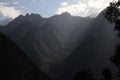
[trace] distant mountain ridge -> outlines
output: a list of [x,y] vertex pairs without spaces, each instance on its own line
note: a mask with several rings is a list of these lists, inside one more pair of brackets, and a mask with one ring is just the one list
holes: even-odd
[[[101,12],[96,18],[90,18],[82,17],[72,16],[68,13],[64,13],[60,15],[56,15],[49,18],[43,18],[38,14],[28,14],[24,16],[21,15],[6,25],[7,26],[2,27],[0,31],[5,34],[9,36],[20,48],[33,62],[34,63],[42,70],[48,73],[53,79],[54,80],[71,80],[75,74],[79,70],[83,68],[87,68],[92,66],[96,72],[98,71],[94,68],[95,67],[98,67],[98,62],[102,66],[98,69],[103,69],[103,64],[105,68],[106,67],[111,67],[111,65],[108,59],[114,53],[113,49],[116,43],[116,37],[111,24],[107,22]],[[103,56],[101,55],[105,55],[103,60],[100,60]],[[97,75],[101,75],[99,70],[97,74]],[[98,53],[99,56],[100,54],[100,58],[96,55]],[[107,66],[106,62],[110,65]],[[94,67],[93,67],[93,64],[95,64]],[[82,67],[79,66],[82,65]],[[102,54],[99,53],[101,52]],[[89,58],[88,60],[86,59]],[[99,58],[97,59],[94,58]]]
[[[51,56],[54,58],[55,58],[56,53],[58,53],[57,55],[59,55],[58,57],[56,55],[56,59],[61,55],[63,57],[60,52],[63,51],[64,51],[65,45],[66,44],[68,44],[68,39],[70,36],[71,38],[70,33],[74,33],[72,31],[73,31],[72,29],[76,26],[76,28],[80,26],[76,25],[77,22],[78,24],[80,20],[82,24],[84,19],[85,18],[75,18],[71,16],[71,15],[67,13],[63,13],[62,15],[57,15],[50,18],[49,19],[43,18],[40,16],[36,14],[32,14],[30,15],[28,14],[24,16],[21,15],[4,27],[2,30],[5,34],[7,34],[25,51],[28,51],[25,49],[29,48],[29,50],[32,50],[31,53],[25,52],[32,55],[36,53],[36,55],[34,56],[38,57],[40,56],[35,56],[38,55],[42,55],[37,53],[40,53],[38,48],[35,47],[40,46],[44,46],[43,50],[44,52],[42,53],[46,53],[47,57],[48,57],[52,58],[48,55],[50,54],[55,56]],[[63,17],[66,22],[63,25],[64,21],[62,21],[62,20]],[[38,61],[39,58],[32,59],[34,60],[37,59],[35,62]],[[76,36],[76,37],[79,36],[79,30]],[[70,27],[68,31],[67,26],[71,26]],[[22,39],[26,38],[26,42]],[[75,42],[76,44],[76,38],[75,41],[71,41],[74,43]],[[76,23],[74,24],[73,25],[74,21],[75,19]],[[36,45],[36,40],[38,40],[38,42]],[[83,27],[87,25],[86,24],[82,27],[83,28],[85,28]],[[71,44],[71,42],[69,42],[70,46]],[[22,47],[23,45],[27,47]],[[24,36],[29,35],[26,37]],[[34,20],[35,18],[36,20],[36,21]],[[46,43],[47,45],[47,46],[45,45]],[[69,23],[70,20],[70,25]],[[56,24],[57,23],[59,24]],[[40,25],[37,25],[38,24]],[[70,29],[71,27],[71,30]],[[39,43],[41,44],[38,44]],[[54,44],[56,45],[53,45]],[[30,46],[27,46],[28,45]]]

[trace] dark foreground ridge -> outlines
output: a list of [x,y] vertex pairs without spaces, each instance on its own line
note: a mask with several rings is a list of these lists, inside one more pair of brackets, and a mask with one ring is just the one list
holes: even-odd
[[45,73],[38,69],[38,67],[36,65],[32,63],[30,59],[26,56],[24,54],[16,45],[10,38],[5,35],[1,33],[0,34],[0,64],[1,62],[0,69],[0,73],[2,77],[0,77],[0,80],[51,80],[49,76]]

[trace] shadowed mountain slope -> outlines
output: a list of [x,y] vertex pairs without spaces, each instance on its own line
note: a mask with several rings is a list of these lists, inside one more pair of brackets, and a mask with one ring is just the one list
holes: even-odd
[[51,80],[49,76],[45,73],[38,69],[38,67],[34,64],[33,64],[29,58],[25,55],[24,56],[24,52],[22,52],[10,38],[5,35],[1,33],[0,34],[0,61],[1,65],[0,67],[1,79],[8,80],[8,79],[13,80]]
[[56,15],[49,18],[42,18],[40,15],[34,14],[24,16],[20,16],[18,17],[0,30],[1,32],[7,34],[19,47],[31,60],[31,61],[39,67],[42,71],[46,72],[55,80],[72,80],[73,76],[78,72],[83,69],[93,68],[92,69],[92,70],[100,79],[101,75],[101,71],[106,67],[108,67],[114,71],[115,71],[112,64],[111,63],[109,58],[114,54],[114,47],[117,41],[117,38],[115,33],[113,29],[113,25],[109,24],[109,22],[104,18],[103,13],[103,11],[100,15],[95,18],[86,18],[74,16],[72,16],[68,13],[64,13],[60,15]]
[[[38,65],[38,66],[42,64],[42,68],[45,70],[47,70],[51,64],[55,64],[62,60],[67,56],[70,54],[77,44],[77,42],[82,41],[80,38],[83,37],[83,34],[86,34],[85,31],[87,27],[87,26],[90,22],[90,19],[88,18],[84,18],[74,17],[68,14],[69,13],[65,13],[61,15],[56,15],[47,19],[41,17],[36,14],[34,14],[23,16],[22,15],[18,17],[14,20],[4,27],[3,27],[1,31],[9,36],[25,53],[27,55],[31,58],[34,63]],[[85,24],[85,20],[87,20],[87,24]],[[67,22],[65,22],[61,19],[63,19]],[[79,24],[81,24],[81,27],[79,27]],[[69,30],[68,28],[69,26]],[[76,34],[73,34],[74,33]]]
[[89,29],[86,35],[86,36],[81,45],[81,42],[77,44],[80,45],[73,51],[71,55],[70,55],[64,60],[60,63],[58,63],[58,65],[53,66],[51,70],[53,69],[55,70],[50,72],[53,73],[53,75],[56,76],[57,74],[54,74],[54,73],[55,72],[62,76],[57,77],[57,80],[72,80],[74,76],[77,72],[82,71],[80,70],[91,69],[93,73],[94,72],[98,79],[102,77],[102,75],[101,73],[103,69],[107,67],[111,69],[113,74],[114,72],[115,74],[116,69],[114,65],[111,63],[110,58],[114,53],[115,46],[118,40],[116,34],[113,29],[114,28],[104,17],[101,13],[91,24]]
[[8,18],[7,19],[1,20],[0,21],[0,26],[5,26],[6,25],[14,19]]

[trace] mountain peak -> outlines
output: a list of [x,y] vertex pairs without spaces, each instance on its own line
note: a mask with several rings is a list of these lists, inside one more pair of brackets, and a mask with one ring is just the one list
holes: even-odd
[[42,18],[40,14],[31,13],[31,14],[28,13],[24,16],[27,17],[37,17]]
[[14,20],[7,24],[9,25],[6,26],[10,25],[8,26],[12,25],[10,26],[16,26],[21,24],[27,21],[29,21],[33,24],[38,25],[42,24],[40,22],[43,18],[38,14],[33,14],[35,13],[30,14],[28,13],[25,15],[20,15],[14,19]]
[[65,12],[60,15],[71,16],[70,13],[66,12]]

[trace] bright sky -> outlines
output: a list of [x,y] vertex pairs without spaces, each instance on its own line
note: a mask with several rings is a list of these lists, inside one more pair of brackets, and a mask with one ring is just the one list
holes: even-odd
[[52,16],[56,14],[60,14],[64,12],[68,12],[72,15],[77,16],[83,16],[81,17],[90,16],[95,16],[99,13],[107,6],[108,6],[110,1],[113,1],[111,0],[0,0],[0,19],[9,18],[7,17],[12,18],[14,18],[21,14],[23,14],[23,15],[27,13],[36,13],[40,14],[44,17],[48,17]]

